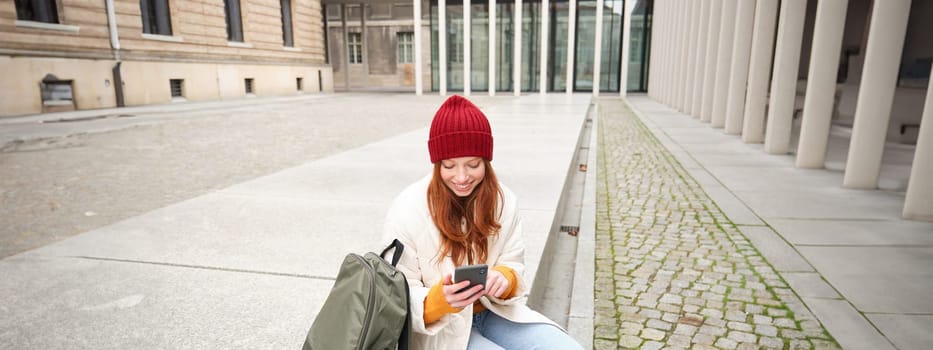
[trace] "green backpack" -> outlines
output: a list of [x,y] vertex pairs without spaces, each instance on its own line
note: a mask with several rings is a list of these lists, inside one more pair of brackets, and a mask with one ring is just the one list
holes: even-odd
[[[362,256],[352,253],[347,255],[342,264],[334,285],[309,331],[302,350],[332,350],[393,349],[407,350],[410,336],[409,293],[406,276],[395,268],[404,250],[403,244],[396,239],[379,255],[370,252]],[[391,264],[384,260],[384,256],[391,248],[395,248]]]

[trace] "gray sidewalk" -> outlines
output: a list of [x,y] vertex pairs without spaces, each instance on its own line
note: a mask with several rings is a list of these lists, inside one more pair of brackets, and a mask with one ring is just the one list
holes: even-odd
[[[378,249],[385,210],[395,194],[430,171],[425,144],[426,127],[156,210],[0,261],[0,311],[0,343],[1,347],[60,349],[91,348],[298,348],[331,285],[344,254]],[[528,269],[525,278],[532,281],[553,220],[590,100],[589,96],[535,95],[521,97],[473,98],[490,118],[496,141],[494,165],[501,181],[518,193],[524,222]]]
[[[756,145],[745,144],[736,136],[723,135],[722,131],[662,105],[645,96],[630,96],[628,101],[646,126],[701,186],[703,190],[773,266],[836,340],[846,349],[927,349],[933,342],[933,301],[929,292],[933,287],[933,223],[901,220],[900,213],[903,203],[903,193],[891,191],[862,191],[842,188],[842,173],[838,171],[796,169],[791,155],[767,155]],[[835,149],[827,156],[836,167],[841,150]],[[845,145],[847,141],[834,134],[832,143]],[[888,179],[898,179],[897,171],[887,175]]]

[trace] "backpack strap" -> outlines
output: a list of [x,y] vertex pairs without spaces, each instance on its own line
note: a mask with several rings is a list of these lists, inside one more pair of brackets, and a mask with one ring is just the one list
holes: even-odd
[[409,303],[410,303],[409,287],[406,278],[405,281],[406,301],[406,306],[408,309],[405,320],[403,329],[400,335],[397,350],[408,350],[411,330],[411,315]]
[[[406,304],[406,316],[401,334],[400,333],[397,349],[400,350],[409,350],[411,327],[410,296],[408,283],[406,278],[402,278],[405,284]],[[385,260],[387,252],[391,249],[395,248],[391,262],[392,267],[397,266],[398,261],[399,261],[404,250],[404,246],[398,239],[394,239],[392,243],[388,246],[380,253],[380,257]]]
[[404,250],[404,246],[398,239],[394,239],[392,243],[384,249],[380,255],[380,257],[384,259],[386,258],[386,254],[390,249],[395,248],[391,262],[391,266],[396,266],[401,257],[402,253]]

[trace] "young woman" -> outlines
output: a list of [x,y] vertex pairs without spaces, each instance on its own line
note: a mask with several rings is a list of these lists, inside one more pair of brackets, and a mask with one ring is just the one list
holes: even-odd
[[[492,159],[493,140],[488,120],[478,108],[466,99],[456,95],[447,99],[436,113],[431,126],[428,147],[433,168],[432,174],[409,186],[397,197],[388,212],[385,226],[386,240],[398,239],[406,246],[397,268],[407,276],[410,287],[412,330],[412,345],[414,349],[582,349],[575,341],[549,319],[527,307],[523,302],[528,288],[522,278],[524,267],[524,247],[516,197],[510,190],[499,184],[490,163]],[[452,282],[452,274],[457,266],[488,264],[486,286],[477,285],[467,289],[470,281]]]

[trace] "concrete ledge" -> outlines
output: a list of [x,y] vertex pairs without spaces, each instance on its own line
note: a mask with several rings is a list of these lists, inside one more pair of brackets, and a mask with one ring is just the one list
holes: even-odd
[[781,275],[794,291],[802,298],[813,298],[836,299],[842,298],[837,291],[823,279],[818,273],[812,272],[784,272]]
[[813,268],[793,247],[786,242],[775,232],[770,227],[758,226],[740,226],[739,229],[753,244],[758,250],[778,272],[799,271],[814,272]]
[[870,350],[894,349],[891,343],[880,334],[851,304],[844,300],[808,298],[803,298],[803,300],[825,327],[834,337],[845,350],[857,350],[861,349]]
[[580,343],[585,350],[593,347],[594,324],[595,238],[596,227],[595,222],[596,217],[598,177],[599,128],[598,123],[598,105],[594,108],[591,129],[591,133],[587,160],[588,168],[586,175],[582,203],[580,229],[578,237],[573,286],[573,291],[567,329],[570,335]]

